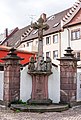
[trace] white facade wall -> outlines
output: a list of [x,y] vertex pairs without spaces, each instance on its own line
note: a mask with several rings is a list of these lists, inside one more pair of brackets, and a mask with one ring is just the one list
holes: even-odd
[[[71,40],[71,46],[73,50],[81,50],[81,39],[77,39],[79,40]],[[77,26],[70,27],[70,31],[71,30],[81,29],[81,25],[77,25]],[[81,35],[81,32],[80,33]]]
[[32,51],[33,51],[37,52],[38,50],[38,39],[34,39],[34,41],[32,43]]
[[81,68],[78,68],[77,71],[77,101],[81,101]]
[[25,42],[21,44],[18,48],[21,50],[26,50],[30,52],[32,52],[32,42],[29,43],[29,46],[27,46],[27,42]]
[[[77,25],[77,26],[70,27],[68,28],[70,32],[70,40],[69,40],[71,48],[74,50],[81,50],[81,39],[75,40],[71,40],[71,32],[72,30],[76,30],[81,28],[81,25]],[[61,52],[63,56],[63,54],[65,49],[67,48],[68,44],[68,32],[67,28],[65,28],[61,35],[61,47],[62,51]]]
[[[58,69],[57,67],[53,67],[52,70],[53,74],[50,75],[48,79],[48,94],[49,98],[54,102],[52,103],[59,103],[60,99],[60,81]],[[32,86],[32,77],[28,74],[27,73],[28,70],[27,65],[26,68],[25,66],[21,72],[21,76],[20,91],[20,98],[22,101],[26,101],[31,98]]]
[[53,74],[50,75],[48,79],[48,93],[49,97],[53,102],[54,103],[59,103],[60,101],[60,75],[59,68],[57,67],[53,67],[52,65],[52,70]]
[[4,71],[0,71],[0,100],[3,100],[3,93],[4,81],[3,82],[4,78]]
[[20,79],[21,77],[20,82],[20,98],[21,100],[26,102],[27,100],[31,98],[32,86],[32,79],[30,75],[28,73],[27,75],[28,67],[27,65],[26,68],[25,66],[21,72],[21,76]]
[[[59,61],[55,59],[53,59],[53,51],[54,51],[58,50],[58,58],[60,53],[59,54],[59,42],[55,43],[53,43],[53,35],[56,35],[54,34],[50,34],[52,35],[45,36],[43,39],[43,46],[44,56],[46,59],[46,52],[50,52],[50,58],[52,59],[52,63],[57,64],[58,66]],[[50,37],[51,39],[50,40],[50,44],[46,44],[46,37]],[[59,33],[57,33],[58,35],[58,42],[59,40]]]
[[68,46],[68,30],[66,29],[62,32],[61,33],[61,57],[63,57],[65,52],[65,48],[66,50]]

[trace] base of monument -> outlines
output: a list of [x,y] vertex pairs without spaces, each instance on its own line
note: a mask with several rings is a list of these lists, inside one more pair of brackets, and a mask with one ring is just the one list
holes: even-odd
[[33,104],[44,105],[48,105],[52,104],[52,100],[48,99],[38,100],[34,100],[30,99],[26,102],[29,104]]

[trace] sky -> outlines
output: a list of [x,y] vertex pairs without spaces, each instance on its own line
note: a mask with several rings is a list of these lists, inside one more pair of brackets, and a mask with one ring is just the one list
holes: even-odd
[[73,4],[78,0],[0,0],[0,33],[2,33],[6,30],[4,29],[7,28],[10,30],[16,28],[14,27],[22,28],[30,24],[31,22],[32,20],[33,22],[39,18],[42,13],[46,13],[47,15],[47,17],[59,12],[69,8],[73,6]]

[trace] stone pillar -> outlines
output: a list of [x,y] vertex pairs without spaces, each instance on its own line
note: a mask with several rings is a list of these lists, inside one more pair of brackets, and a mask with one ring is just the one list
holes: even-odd
[[60,59],[57,60],[60,60],[60,102],[65,103],[70,103],[68,104],[76,102],[76,98],[77,88],[77,60],[74,56],[74,54],[72,54],[72,50],[73,51],[69,46],[65,51],[66,51],[66,55],[65,53],[63,58],[62,56]]
[[22,58],[18,57],[16,53],[14,52],[15,50],[14,48],[10,49],[10,51],[7,55],[7,56],[1,59],[5,61],[4,70],[4,90],[3,101],[4,101],[6,105],[8,105],[12,102],[16,101],[20,99],[20,60],[22,60]]
[[52,73],[48,72],[42,72],[42,71],[38,73],[37,71],[33,72],[28,72],[31,76],[32,74],[32,90],[31,99],[28,100],[28,103],[31,104],[47,104],[47,105],[52,103],[53,102],[49,99],[48,94],[48,76]]

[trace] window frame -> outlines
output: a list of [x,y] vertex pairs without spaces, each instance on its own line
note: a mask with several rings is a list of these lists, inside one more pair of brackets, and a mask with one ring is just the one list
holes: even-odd
[[78,59],[79,61],[80,59],[80,51],[76,51],[75,53],[74,51],[74,57]]
[[[80,29],[75,29],[77,30],[72,30],[71,33],[71,40],[79,40],[80,39]],[[75,37],[73,37],[73,34],[75,34]],[[79,35],[79,38],[78,36]],[[78,34],[78,33],[79,33],[79,34]]]
[[[54,35],[53,36],[53,43],[58,43],[58,34],[56,34]],[[57,35],[57,40],[54,39]]]
[[[47,45],[49,45],[51,42],[51,36],[50,36],[46,37],[46,44]],[[47,41],[48,40],[49,40],[49,42]],[[50,39],[48,39],[47,38],[48,38]]]
[[[54,50],[53,53],[53,59],[56,60],[58,57],[58,50]],[[57,53],[57,55],[54,54],[56,51]],[[54,55],[55,55],[55,56],[54,57]]]
[[29,42],[27,42],[27,47],[29,47]]
[[[47,51],[46,53],[46,57],[51,57],[51,51]],[[50,55],[47,55],[48,54]]]

